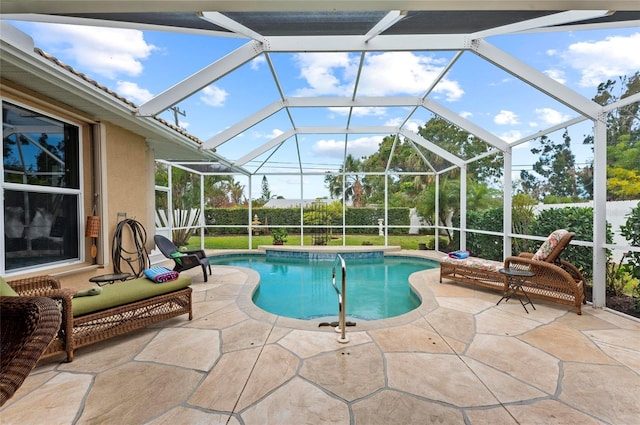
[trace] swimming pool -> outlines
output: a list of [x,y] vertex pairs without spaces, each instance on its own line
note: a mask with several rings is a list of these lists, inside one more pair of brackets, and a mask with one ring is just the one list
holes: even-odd
[[[337,296],[331,283],[332,277],[333,260],[268,257],[264,255],[248,254],[234,254],[210,257],[210,264],[215,265],[226,265],[244,267],[257,271],[260,275],[260,283],[253,296],[254,303],[264,310],[277,315],[299,319],[311,319],[323,317],[335,317],[338,313],[338,305]],[[375,320],[397,316],[417,308],[421,301],[411,289],[408,282],[409,275],[415,272],[438,267],[438,262],[421,258],[398,256],[386,256],[374,259],[362,258],[350,258],[346,256],[345,260],[347,272],[347,316],[353,319],[366,320]],[[340,285],[341,277],[339,271],[335,281]]]

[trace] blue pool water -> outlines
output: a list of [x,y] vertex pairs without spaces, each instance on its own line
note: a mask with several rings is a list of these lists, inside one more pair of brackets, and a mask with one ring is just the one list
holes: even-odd
[[[211,265],[227,265],[245,267],[257,271],[261,276],[259,285],[253,297],[254,303],[259,307],[273,314],[298,319],[308,319],[338,315],[338,297],[331,283],[334,261],[329,259],[319,260],[311,259],[267,257],[263,255],[244,255],[240,254],[210,257]],[[363,320],[374,320],[398,316],[419,307],[420,301],[410,288],[407,277],[414,272],[437,267],[437,262],[413,257],[387,256],[376,259],[345,258],[347,274],[347,316]],[[341,286],[341,274],[339,270],[336,276],[336,285]]]

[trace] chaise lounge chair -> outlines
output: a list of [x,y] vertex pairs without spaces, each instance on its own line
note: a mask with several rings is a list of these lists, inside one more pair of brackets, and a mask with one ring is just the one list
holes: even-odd
[[179,272],[199,266],[201,266],[203,273],[204,281],[208,282],[207,273],[207,267],[210,276],[211,272],[211,267],[208,258],[203,250],[179,251],[172,241],[161,235],[155,235],[154,240],[158,248],[166,258],[172,259],[175,264],[173,270]]
[[584,279],[579,270],[572,264],[560,259],[560,254],[576,234],[562,229],[553,232],[534,254],[528,253],[522,253],[517,256],[509,256],[502,262],[487,260],[475,257],[470,257],[460,260],[451,258],[447,256],[441,260],[440,269],[440,283],[445,278],[474,285],[505,292],[509,289],[506,276],[499,272],[501,268],[533,271],[534,276],[528,279],[522,287],[531,298],[543,299],[562,304],[575,306],[577,314],[581,314],[581,306],[586,303]]

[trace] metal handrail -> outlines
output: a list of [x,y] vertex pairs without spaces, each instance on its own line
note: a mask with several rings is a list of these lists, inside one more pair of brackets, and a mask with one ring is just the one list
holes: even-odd
[[[337,254],[332,269],[332,284],[338,296],[339,312],[339,323],[335,330],[341,333],[337,340],[341,343],[345,343],[349,342],[349,338],[346,335],[346,321],[345,317],[346,313],[346,265],[343,257],[339,254]],[[336,282],[336,269],[339,262],[342,273],[342,280],[341,289],[338,289]]]

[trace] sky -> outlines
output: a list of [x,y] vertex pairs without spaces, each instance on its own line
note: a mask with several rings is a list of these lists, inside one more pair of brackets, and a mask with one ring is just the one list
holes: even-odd
[[[139,105],[246,43],[246,39],[140,30],[14,21],[13,25],[32,37],[36,46]],[[575,112],[469,52],[464,52],[428,97],[508,142],[512,142],[577,116]],[[485,40],[589,99],[595,95],[599,83],[640,71],[640,27],[592,31],[548,32],[492,37]],[[260,56],[179,103],[179,125],[205,142],[238,121],[280,99],[265,56]],[[423,96],[426,88],[454,56],[455,52],[373,52],[366,55],[358,91],[360,96]],[[360,59],[359,54],[340,53],[313,54],[271,53],[271,59],[285,96],[351,96]],[[301,134],[297,141],[306,171],[339,170],[345,151],[345,136],[328,134],[317,135]],[[233,161],[291,128],[290,118],[284,110],[216,148],[220,154]],[[407,126],[414,131],[434,116],[422,108],[413,113],[407,108],[356,108],[350,125],[398,125],[408,119]],[[321,176],[305,176],[302,184],[299,176],[291,174],[282,177],[268,176],[271,193],[280,197],[309,199],[328,195]],[[261,172],[297,172],[296,139],[290,138],[277,152],[267,152],[245,166]],[[346,111],[338,108],[298,108],[291,113],[297,126],[324,125],[346,125]],[[364,134],[348,136],[347,152],[358,158],[375,153],[383,135]],[[581,142],[592,129],[588,121],[569,128],[577,164],[584,164],[592,160],[592,151]],[[514,170],[530,169],[534,159],[530,152],[532,141],[513,149]],[[260,196],[260,176],[252,182],[255,198]],[[168,110],[160,116],[174,123],[174,112]],[[550,136],[560,141],[560,131]]]

